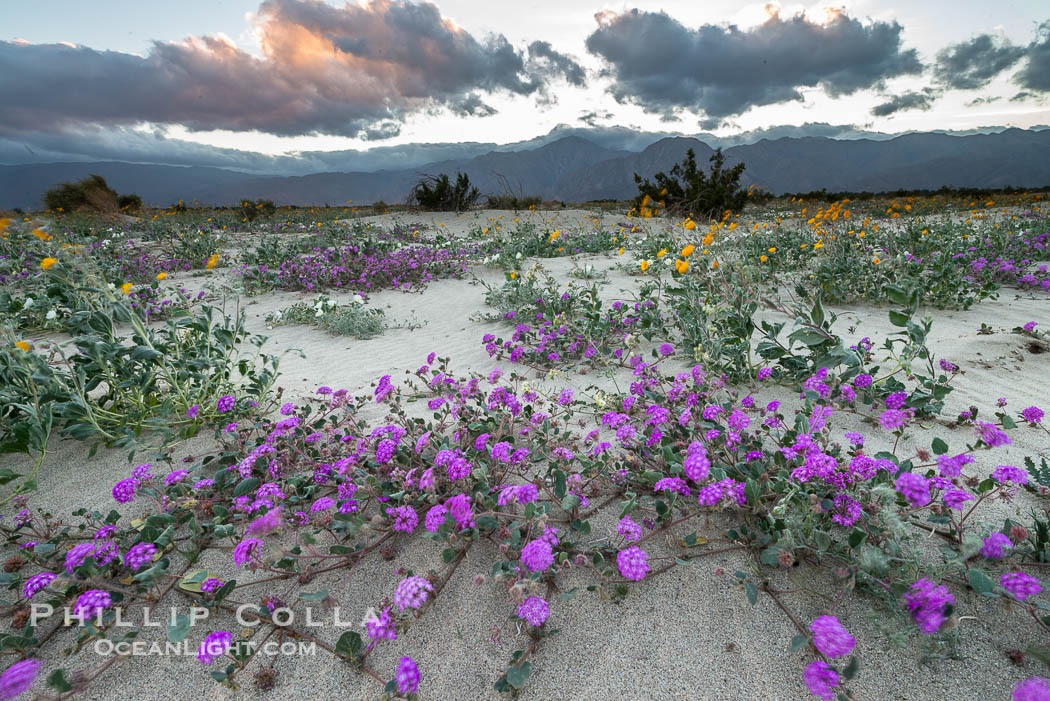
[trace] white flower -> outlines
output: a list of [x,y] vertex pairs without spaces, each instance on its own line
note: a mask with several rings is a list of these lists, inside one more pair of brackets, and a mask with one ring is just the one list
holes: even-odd
[[47,320],[53,320],[57,317],[57,313],[55,309],[50,309],[45,316],[46,321]]
[[33,298],[29,297],[27,297],[22,308],[24,310],[29,309],[34,303],[34,302]]
[[363,297],[359,294],[355,294],[353,298],[353,302],[358,305],[362,305],[366,303]]

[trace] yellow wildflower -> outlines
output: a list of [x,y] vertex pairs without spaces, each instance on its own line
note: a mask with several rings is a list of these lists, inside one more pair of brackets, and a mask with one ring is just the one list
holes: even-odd
[[216,265],[219,259],[219,253],[215,252],[207,259],[205,267],[209,270],[213,269]]
[[156,280],[160,281],[164,280],[167,276],[167,272],[161,272],[156,275]]
[[683,248],[680,254],[681,258],[687,258],[693,254],[694,250],[694,244],[689,244]]
[[24,352],[29,352],[31,348],[30,344],[24,341],[18,341],[14,343],[18,348]]
[[49,234],[38,228],[36,228],[31,232],[34,236],[43,241],[47,241],[52,240],[53,236]]
[[40,264],[42,269],[46,270],[58,263],[57,259],[51,257],[47,257],[42,260]]
[[647,271],[649,264],[648,260],[642,260],[640,265],[641,269],[642,273],[643,272]]
[[125,294],[130,294],[133,286],[132,282],[128,282],[123,284],[120,288]]

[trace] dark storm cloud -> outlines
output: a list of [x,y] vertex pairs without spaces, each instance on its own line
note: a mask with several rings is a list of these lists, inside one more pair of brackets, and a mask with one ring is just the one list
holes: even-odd
[[888,78],[923,71],[915,49],[902,49],[900,24],[879,21],[865,24],[842,13],[832,12],[824,24],[800,14],[785,19],[774,13],[762,24],[744,31],[735,26],[705,25],[689,28],[666,14],[636,10],[621,13],[605,12],[595,16],[600,26],[586,39],[587,50],[605,61],[604,74],[613,80],[610,91],[618,101],[636,103],[652,113],[672,114],[687,109],[702,109],[710,123],[745,111],[750,107],[803,99],[799,87],[820,87],[833,97],[879,86]]
[[180,43],[154,43],[147,57],[57,44],[37,45],[0,41],[0,92],[19,99],[0,102],[0,125],[8,130],[61,130],[89,123],[116,126],[146,122],[184,125],[191,129],[257,130],[282,135],[321,133],[380,139],[395,135],[406,114],[445,107],[472,114],[492,114],[479,93],[547,97],[551,81],[563,79],[574,85],[585,84],[583,68],[545,42],[535,42],[526,50],[516,49],[502,34],[478,38],[441,16],[436,4],[391,0],[372,0],[336,8],[318,0],[268,0],[259,7],[256,22],[263,55],[260,59],[217,37],[192,38]]
[[930,109],[934,100],[941,94],[937,91],[927,88],[920,91],[908,92],[893,96],[888,101],[874,107],[871,111],[873,116],[888,116],[904,110],[920,110],[925,111]]
[[936,81],[951,89],[969,90],[981,88],[986,85],[1002,72],[1012,67],[1026,55],[1025,48],[985,33],[967,41],[951,45],[938,52],[936,61],[933,67],[933,74]]
[[1015,76],[1015,82],[1027,91],[1034,92],[1050,92],[1050,20],[1039,26],[1036,39],[1027,48],[1025,67]]

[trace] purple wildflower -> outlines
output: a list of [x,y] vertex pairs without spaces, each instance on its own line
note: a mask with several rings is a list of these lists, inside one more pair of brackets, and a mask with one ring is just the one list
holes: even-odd
[[386,509],[386,513],[394,519],[393,529],[399,531],[409,533],[413,532],[418,524],[418,515],[412,507],[405,505],[396,508],[392,507]]
[[30,689],[38,669],[43,664],[41,660],[30,658],[16,662],[6,669],[0,676],[0,699],[13,699]]
[[522,550],[520,560],[530,572],[539,572],[544,570],[551,566],[554,562],[554,557],[551,545],[545,540],[541,539],[537,539],[526,545]]
[[983,544],[980,550],[980,554],[985,557],[991,559],[1002,559],[1008,550],[1012,549],[1013,545],[1008,536],[999,532],[993,532],[983,540]]
[[549,616],[549,604],[543,599],[537,596],[530,596],[523,601],[518,607],[517,612],[517,616],[531,625],[536,626],[540,626],[546,621]]
[[29,599],[33,597],[42,590],[49,586],[51,582],[55,580],[57,575],[48,572],[44,572],[28,578],[23,587],[22,595],[24,599]]
[[134,500],[134,495],[137,484],[135,478],[127,478],[116,483],[112,490],[113,498],[119,503],[128,503]]
[[896,488],[912,506],[916,508],[925,506],[930,503],[931,499],[929,487],[929,481],[924,477],[915,473],[907,472],[899,474],[895,483]]
[[210,665],[214,663],[217,657],[224,655],[232,646],[233,638],[231,633],[224,631],[217,631],[208,635],[199,647],[197,656],[202,665]]
[[403,611],[407,608],[418,609],[425,604],[429,592],[433,591],[433,585],[423,577],[411,576],[400,581],[396,588],[393,599],[399,610]]
[[258,551],[262,548],[263,544],[262,540],[255,538],[245,538],[234,548],[233,555],[234,562],[237,567],[244,565],[257,556]]
[[201,582],[201,591],[205,593],[213,593],[222,587],[224,583],[222,580],[214,577],[209,577]]
[[811,694],[827,701],[834,699],[834,689],[839,683],[839,675],[826,663],[820,659],[809,664],[803,672],[803,678],[806,685]]
[[921,632],[925,634],[933,634],[939,630],[945,619],[946,608],[954,603],[954,598],[944,585],[938,585],[926,578],[922,578],[914,583],[909,590],[903,595],[907,608],[915,620]]
[[137,571],[147,564],[152,561],[157,552],[157,548],[151,543],[147,542],[140,542],[131,548],[125,557],[124,564],[133,571]]
[[399,659],[395,677],[396,686],[399,693],[406,695],[411,695],[417,693],[421,677],[420,673],[416,664],[410,657],[401,657]]
[[1011,595],[1015,598],[1021,601],[1025,601],[1030,597],[1039,594],[1043,589],[1039,580],[1025,573],[1019,572],[1012,572],[1001,575],[1000,580],[1000,586]]
[[233,409],[236,404],[236,398],[232,395],[224,395],[217,400],[217,410],[221,413],[226,413]]
[[647,560],[647,552],[636,546],[632,546],[619,552],[617,556],[617,564],[620,574],[626,579],[633,581],[642,581],[646,575],[650,570]]
[[810,630],[813,636],[813,643],[818,651],[830,658],[835,658],[847,655],[854,649],[855,640],[842,625],[836,617],[828,615],[817,617],[810,625]]
[[92,589],[86,591],[79,596],[74,607],[72,616],[83,621],[93,618],[99,615],[111,605],[111,597],[109,593],[103,590]]

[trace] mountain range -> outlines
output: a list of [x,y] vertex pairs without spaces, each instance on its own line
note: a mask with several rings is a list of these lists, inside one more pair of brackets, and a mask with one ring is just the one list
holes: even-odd
[[632,174],[648,176],[668,170],[694,148],[698,163],[705,166],[714,146],[724,146],[727,164],[742,162],[747,166],[741,181],[776,194],[815,191],[880,191],[950,187],[1041,187],[1050,185],[1050,129],[1008,129],[992,134],[911,133],[890,138],[833,138],[817,136],[769,138],[727,146],[724,141],[683,136],[657,137],[622,129],[617,133],[576,129],[470,156],[471,148],[426,151],[430,153],[454,153],[460,156],[394,169],[347,172],[321,172],[303,175],[267,175],[224,168],[99,161],[0,165],[0,208],[39,209],[43,193],[56,183],[80,179],[94,172],[104,177],[117,192],[139,194],[147,204],[165,206],[180,200],[221,205],[248,199],[269,199],[278,204],[319,205],[368,204],[379,200],[402,203],[422,174],[466,172],[484,194],[534,195],[567,202],[631,198],[637,191]]

